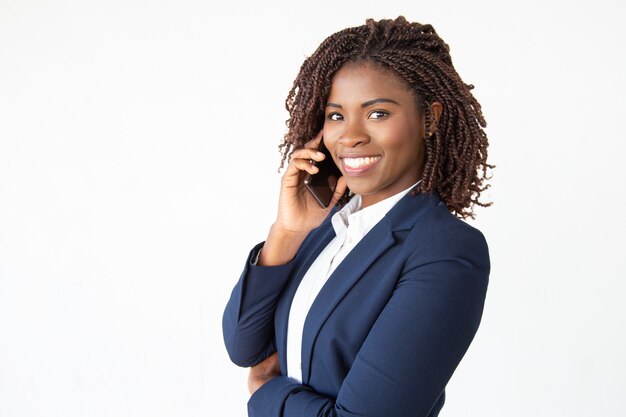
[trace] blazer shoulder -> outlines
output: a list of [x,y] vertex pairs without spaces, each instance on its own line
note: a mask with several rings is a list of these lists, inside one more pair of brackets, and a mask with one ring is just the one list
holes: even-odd
[[444,203],[440,202],[434,206],[417,221],[407,237],[411,253],[408,260],[409,264],[432,262],[438,259],[455,259],[471,263],[479,269],[488,271],[490,267],[489,252],[487,241],[483,233],[477,228],[450,213]]
[[425,228],[432,232],[445,233],[452,232],[474,238],[480,240],[486,241],[484,234],[477,228],[471,225],[464,220],[457,217],[450,212],[441,200],[439,203],[434,206],[414,226],[413,230]]

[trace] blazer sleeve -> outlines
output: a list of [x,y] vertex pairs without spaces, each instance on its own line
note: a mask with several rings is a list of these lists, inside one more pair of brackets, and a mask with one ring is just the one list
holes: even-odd
[[426,244],[419,245],[420,250],[409,256],[392,295],[376,321],[358,353],[339,391],[336,399],[322,395],[288,377],[280,376],[266,383],[253,394],[248,403],[249,416],[254,417],[345,417],[363,417],[378,416],[393,417],[416,416],[427,417],[471,343],[480,323],[487,289],[490,265],[487,245],[480,231],[464,224],[425,234]]
[[222,323],[224,339],[227,351],[232,361],[239,366],[248,367],[256,365],[276,351],[274,336],[274,314],[281,293],[291,274],[295,264],[295,258],[286,264],[277,266],[259,266],[253,264],[258,252],[265,242],[261,242],[250,251],[243,271],[231,294],[223,315]]

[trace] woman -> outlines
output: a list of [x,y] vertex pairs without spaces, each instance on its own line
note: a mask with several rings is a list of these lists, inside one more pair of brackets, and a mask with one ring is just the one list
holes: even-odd
[[[481,107],[453,68],[448,47],[431,26],[411,23],[400,17],[394,20],[368,21],[362,26],[343,30],[327,38],[302,66],[287,99],[289,129],[282,146],[282,166],[289,157],[289,163],[282,178],[277,217],[265,241],[253,247],[223,316],[224,340],[232,361],[249,368],[249,416],[277,417],[338,416],[437,416],[444,402],[446,384],[468,348],[479,326],[488,282],[489,258],[484,235],[460,219],[473,216],[474,205],[489,205],[479,201],[487,168],[487,141]],[[329,208],[321,207],[302,183],[306,174],[319,172],[315,164],[325,158],[317,149],[322,139],[342,174]],[[340,200],[348,188],[353,196],[345,206]]]

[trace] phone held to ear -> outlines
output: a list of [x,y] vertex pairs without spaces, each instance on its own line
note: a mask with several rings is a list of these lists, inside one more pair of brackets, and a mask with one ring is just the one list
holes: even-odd
[[[322,138],[317,150],[325,154],[325,158],[321,161],[313,161],[313,164],[317,166],[319,170],[316,174],[308,174],[303,181],[307,189],[314,197],[321,207],[327,208],[332,200],[338,181],[342,174],[333,159],[328,150],[325,146]],[[344,200],[348,195],[349,191],[347,188],[343,198]]]

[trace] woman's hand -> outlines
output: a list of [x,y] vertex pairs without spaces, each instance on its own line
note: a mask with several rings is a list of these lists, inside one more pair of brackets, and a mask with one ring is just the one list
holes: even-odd
[[299,247],[309,232],[320,225],[345,191],[347,186],[344,177],[339,178],[331,203],[326,208],[322,208],[306,188],[303,181],[307,173],[315,174],[319,169],[309,161],[322,161],[326,156],[316,150],[322,138],[322,130],[316,137],[306,143],[304,148],[294,151],[289,164],[281,180],[281,186],[277,218],[271,229],[260,254],[257,265],[262,266],[282,265],[293,259]]
[[313,229],[319,226],[332,208],[344,193],[346,188],[345,178],[340,177],[330,205],[326,208],[321,207],[304,185],[304,179],[307,173],[315,174],[320,170],[310,162],[312,161],[322,161],[326,156],[317,150],[323,134],[321,130],[315,137],[306,143],[304,148],[294,151],[289,164],[282,178],[277,219],[276,218],[275,226],[287,232],[308,234]]
[[248,380],[248,389],[251,395],[264,384],[275,377],[280,375],[280,367],[277,352],[260,363],[250,368]]

